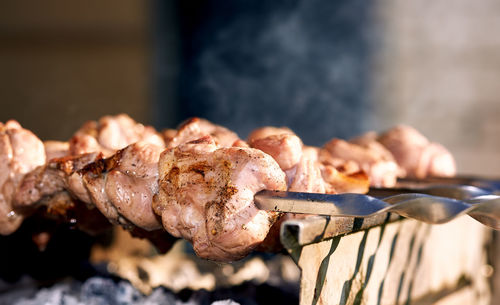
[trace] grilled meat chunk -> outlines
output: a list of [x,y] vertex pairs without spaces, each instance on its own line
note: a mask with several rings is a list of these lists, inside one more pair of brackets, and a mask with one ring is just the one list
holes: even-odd
[[158,192],[158,161],[163,148],[155,145],[143,142],[137,142],[126,147],[107,159],[100,160],[87,166],[77,173],[83,178],[83,184],[89,193],[92,202],[112,223],[121,224],[127,226],[129,222],[134,225],[148,231],[159,229],[161,225],[158,218],[154,213],[151,204],[153,195]]
[[224,127],[212,123],[207,120],[195,117],[187,120],[180,125],[176,133],[171,130],[164,131],[164,136],[167,141],[167,147],[172,148],[188,142],[193,141],[208,135],[212,137],[215,142],[220,146],[225,147],[231,147],[236,141],[240,140],[237,134]]
[[216,261],[230,261],[242,258],[263,241],[276,217],[276,213],[259,210],[253,203],[254,194],[263,189],[286,190],[285,175],[276,162],[268,155],[257,149],[236,147],[218,147],[211,136],[206,137],[169,149],[162,153],[159,164],[160,188],[158,195],[154,197],[153,206],[156,213],[162,217],[163,226],[168,232],[177,237],[182,237],[193,243],[194,249],[198,256]]
[[31,132],[21,127],[19,123],[15,121],[9,121],[4,124],[0,123],[0,185],[1,189],[0,196],[0,234],[5,235],[12,233],[20,226],[23,216],[15,212],[12,205],[15,193],[25,174],[37,167],[45,163],[45,153],[43,143]]
[[253,148],[259,149],[273,157],[279,165],[282,170],[288,170],[295,166],[300,161],[302,154],[302,142],[299,137],[289,130],[284,128],[265,127],[253,131],[249,137],[248,144]]
[[115,151],[123,148],[130,144],[140,141],[147,142],[162,147],[166,146],[163,139],[152,127],[143,125],[134,121],[132,118],[124,114],[113,116],[104,116],[98,121],[90,121],[85,123],[74,135],[70,141],[70,154],[75,155],[92,152],[102,152],[105,157],[111,156]]
[[[388,154],[378,145],[367,144],[363,145],[352,143],[339,139],[333,139],[325,144],[321,152],[321,162],[339,169],[339,163],[343,168],[346,161],[352,161],[364,172],[370,177],[370,185],[380,187],[391,187],[395,185],[399,170],[397,165],[393,158]],[[352,163],[346,165],[353,167]],[[351,173],[357,171],[350,169]]]
[[431,142],[417,130],[409,126],[401,125],[395,127],[380,135],[377,140],[383,145],[392,153],[398,164],[404,171],[408,177],[423,178],[430,176],[454,176],[456,172],[456,167],[454,159],[448,150],[438,143]]
[[81,183],[76,182],[80,174],[76,173],[87,165],[100,159],[102,155],[98,153],[89,153],[76,156],[69,156],[50,160],[44,165],[38,167],[26,175],[21,182],[15,195],[14,205],[18,209],[22,210],[35,209],[37,204],[45,197],[50,197],[58,193],[65,192],[69,192],[82,201],[89,203],[90,201],[86,190],[82,188]]

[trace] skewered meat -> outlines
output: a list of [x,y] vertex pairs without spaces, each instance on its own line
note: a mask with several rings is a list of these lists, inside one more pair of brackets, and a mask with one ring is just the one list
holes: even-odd
[[[12,121],[0,126],[0,181],[2,188],[0,196],[0,234],[9,234],[18,227],[23,217],[31,214],[72,222],[88,233],[111,222],[123,226],[136,236],[149,238],[161,251],[167,251],[177,236],[191,240],[198,255],[205,258],[227,261],[241,258],[258,245],[261,249],[277,249],[280,222],[291,217],[305,217],[287,214],[273,225],[279,214],[257,209],[252,202],[254,194],[263,189],[268,189],[323,193],[366,192],[369,186],[367,173],[373,186],[392,186],[399,172],[392,153],[409,174],[419,177],[429,174],[448,175],[455,170],[452,156],[440,145],[431,143],[417,132],[407,127],[399,127],[379,137],[374,132],[348,142],[334,138],[322,148],[304,146],[301,140],[288,128],[263,127],[252,132],[246,143],[228,129],[197,118],[186,121],[178,130],[163,131],[164,140],[151,128],[137,123],[125,115],[103,117],[97,122],[86,123],[68,143],[49,141],[44,146],[33,134]],[[168,149],[162,153],[166,141]],[[39,240],[43,246],[45,238]]]
[[[51,160],[46,166],[40,167],[26,176],[16,195],[17,209],[33,210],[41,206],[47,207],[49,216],[56,212],[65,215],[70,212],[78,227],[89,233],[96,231],[101,232],[106,225],[96,224],[96,220],[102,223],[100,219],[105,218],[107,224],[111,223],[120,224],[130,231],[132,235],[148,239],[161,251],[166,251],[173,243],[173,238],[162,229],[159,219],[154,213],[151,206],[152,197],[158,190],[158,164],[159,156],[163,148],[147,143],[139,142],[128,146],[107,159],[103,159],[101,153],[91,153],[82,155]],[[92,217],[78,217],[85,215],[89,215],[93,213],[99,214]],[[73,216],[73,210],[79,211]]]
[[338,139],[334,139],[325,144],[321,152],[321,161],[326,164],[338,168],[339,163],[344,164],[345,160],[354,161],[359,167],[363,171],[369,176],[371,185],[379,187],[391,187],[395,185],[399,170],[397,165],[393,158],[377,145],[368,144],[364,146]]
[[209,135],[198,140],[169,149],[162,153],[159,164],[160,180],[160,190],[153,203],[154,211],[162,217],[163,226],[168,232],[177,237],[182,237],[192,242],[195,251],[200,257],[224,261],[240,259],[264,240],[277,215],[276,213],[259,210],[253,203],[253,195],[263,189],[286,190],[285,175],[276,162],[268,155],[257,149],[234,147],[218,147]]
[[151,204],[153,195],[158,192],[158,161],[163,148],[149,143],[138,142],[124,148],[108,159],[100,160],[86,167],[77,173],[82,177],[84,184],[90,195],[92,203],[113,223],[127,225],[127,221],[148,231],[162,228],[158,218],[154,213]]
[[78,176],[77,172],[89,164],[101,159],[101,153],[89,153],[76,156],[71,156],[53,159],[43,166],[42,165],[26,175],[20,184],[15,196],[14,204],[17,209],[34,209],[36,204],[40,202],[44,197],[50,197],[56,194],[69,191],[75,197],[80,199],[85,202],[89,202],[90,200],[85,189],[82,190],[81,183],[74,183]]
[[226,147],[231,147],[236,141],[240,140],[237,134],[224,127],[212,123],[206,120],[195,117],[187,120],[179,126],[177,133],[174,136],[172,130],[167,130],[164,132],[164,136],[167,141],[167,147],[170,148],[176,147],[182,144],[199,139],[205,136],[210,135],[219,146]]
[[152,127],[143,125],[136,122],[124,113],[116,116],[104,116],[98,122],[94,121],[86,122],[74,135],[70,141],[70,154],[75,155],[93,152],[102,152],[105,157],[112,155],[115,151],[123,148],[130,144],[140,141],[151,143],[161,147],[165,146],[163,139]]
[[31,132],[21,127],[19,123],[15,121],[9,121],[4,124],[0,124],[0,185],[1,189],[0,196],[0,234],[5,235],[12,233],[20,226],[23,216],[13,210],[12,203],[13,196],[25,174],[31,171],[36,167],[45,163],[45,153],[43,143]]
[[430,141],[415,129],[409,126],[401,125],[386,132],[378,137],[378,141],[386,147],[393,155],[400,167],[406,172],[406,176],[420,178],[424,178],[428,176],[441,176],[445,177],[455,175],[456,171],[455,162],[452,155],[441,145]]

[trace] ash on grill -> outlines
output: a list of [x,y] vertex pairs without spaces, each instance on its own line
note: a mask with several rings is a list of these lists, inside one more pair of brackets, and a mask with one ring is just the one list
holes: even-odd
[[255,254],[241,261],[233,263],[217,263],[197,258],[188,243],[179,242],[166,255],[158,255],[148,241],[132,238],[125,230],[117,229],[112,235],[101,235],[97,241],[78,231],[60,227],[42,253],[35,246],[19,245],[20,241],[28,240],[24,235],[32,233],[32,224],[28,220],[18,232],[1,240],[2,246],[11,249],[0,254],[3,258],[0,275],[0,304],[31,305],[44,304],[64,304],[68,305],[93,304],[232,304],[297,304],[299,296],[299,269],[288,255]]

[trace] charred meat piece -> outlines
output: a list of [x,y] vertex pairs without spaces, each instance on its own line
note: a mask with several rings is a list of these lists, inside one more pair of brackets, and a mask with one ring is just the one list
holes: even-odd
[[15,193],[25,174],[37,167],[44,164],[46,158],[43,143],[31,132],[21,127],[19,123],[15,121],[9,121],[4,124],[0,123],[0,185],[1,189],[0,196],[0,234],[5,235],[12,233],[20,226],[23,216],[14,211],[12,204]]
[[169,149],[162,153],[159,164],[160,188],[158,195],[154,197],[153,206],[156,213],[162,217],[163,226],[168,232],[177,237],[182,237],[193,243],[194,250],[199,257],[220,261],[230,261],[242,258],[263,241],[276,218],[277,213],[260,210],[254,205],[253,195],[262,189],[279,190],[286,190],[285,174],[270,156],[257,149],[236,147],[218,147],[210,136]]
[[195,117],[187,120],[180,125],[176,133],[170,129],[164,130],[164,138],[166,139],[168,148],[172,148],[188,142],[193,141],[208,135],[211,136],[218,145],[224,147],[231,147],[236,141],[240,140],[237,134],[224,127],[212,123],[207,120]]
[[98,121],[90,121],[85,123],[74,135],[70,141],[70,154],[75,155],[93,152],[102,152],[105,157],[111,156],[115,151],[123,148],[130,144],[140,141],[151,143],[161,147],[166,146],[160,134],[158,134],[154,128],[136,122],[131,118],[124,114],[114,116],[104,116]]
[[431,142],[415,129],[409,126],[401,125],[391,129],[379,136],[377,140],[383,145],[392,153],[398,164],[405,172],[407,177],[424,178],[428,176],[441,176],[443,177],[454,176],[456,172],[456,167],[454,159],[448,150],[438,143]]

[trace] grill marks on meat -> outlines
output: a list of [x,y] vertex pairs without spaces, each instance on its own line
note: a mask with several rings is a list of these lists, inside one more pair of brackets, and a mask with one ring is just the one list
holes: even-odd
[[15,121],[9,121],[4,124],[0,123],[0,185],[1,189],[0,196],[0,234],[5,235],[12,233],[20,226],[23,216],[15,212],[12,205],[14,195],[24,175],[38,166],[45,164],[45,153],[43,143],[31,132],[21,127],[19,123]]
[[154,211],[162,217],[162,222],[165,229],[176,237],[182,237],[192,242],[195,251],[200,257],[222,261],[229,261],[242,258],[265,238],[276,217],[276,213],[260,210],[254,205],[253,198],[254,194],[263,189],[286,190],[285,175],[276,162],[268,155],[257,149],[234,147],[218,147],[212,137],[208,136],[198,140],[169,149],[162,153],[159,164],[160,180],[160,190],[153,203]]
[[115,151],[123,148],[130,144],[141,141],[153,144],[162,147],[166,146],[163,139],[152,126],[145,126],[136,122],[126,114],[120,114],[115,116],[104,116],[98,121],[91,121],[87,122],[74,134],[69,143],[69,150],[71,155],[75,155],[92,152],[102,152],[105,157],[111,156]]

